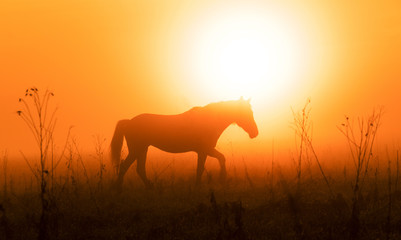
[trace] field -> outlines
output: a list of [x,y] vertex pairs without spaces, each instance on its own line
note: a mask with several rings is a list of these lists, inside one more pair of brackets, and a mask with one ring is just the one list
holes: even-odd
[[[46,119],[47,102],[52,93],[47,91],[41,103],[36,89],[32,89],[38,121],[32,117],[27,104],[26,112],[18,112],[33,133],[38,144],[39,156],[26,156],[22,153],[21,159],[9,159],[6,151],[0,157],[2,189],[0,197],[0,236],[5,239],[399,239],[401,235],[401,193],[399,185],[399,153],[397,149],[381,148],[375,141],[380,122],[381,112],[374,112],[367,119],[360,119],[356,124],[347,117],[339,129],[344,136],[345,149],[326,152],[316,149],[312,137],[309,100],[301,111],[293,113],[293,127],[296,141],[291,154],[275,153],[274,142],[270,147],[265,146],[263,157],[252,151],[246,155],[231,145],[231,150],[226,152],[228,177],[224,181],[220,181],[218,160],[207,159],[201,185],[195,184],[196,154],[190,153],[176,155],[163,153],[153,148],[148,153],[147,172],[152,184],[152,188],[146,188],[136,173],[136,162],[126,173],[122,191],[117,191],[115,169],[109,158],[109,141],[99,136],[95,137],[93,151],[80,147],[76,137],[67,136],[67,141],[62,149],[55,147],[53,136],[55,122],[53,117]],[[123,159],[127,154],[126,146],[122,151]]]
[[[372,162],[358,192],[358,196],[354,196],[355,174],[355,167],[350,164],[329,168],[325,173],[329,186],[325,181],[317,165],[310,159],[306,159],[299,171],[295,160],[286,162],[278,157],[264,161],[263,165],[252,165],[252,161],[241,161],[235,156],[237,165],[229,164],[227,181],[223,184],[218,181],[218,166],[212,159],[208,160],[202,184],[195,187],[195,169],[196,163],[194,155],[187,155],[176,158],[171,155],[152,156],[153,159],[148,161],[148,174],[154,185],[153,189],[146,189],[135,172],[135,163],[127,173],[122,193],[117,193],[113,186],[114,171],[106,160],[105,152],[99,151],[93,155],[81,156],[77,148],[70,145],[56,170],[45,174],[46,192],[41,194],[40,180],[25,166],[26,172],[15,171],[12,160],[5,155],[1,158],[2,173],[1,210],[1,223],[0,235],[2,239],[34,239],[40,236],[50,239],[399,239],[401,235],[401,194],[399,187],[397,155],[380,162],[377,157]],[[353,206],[356,202],[357,218],[352,218]]]

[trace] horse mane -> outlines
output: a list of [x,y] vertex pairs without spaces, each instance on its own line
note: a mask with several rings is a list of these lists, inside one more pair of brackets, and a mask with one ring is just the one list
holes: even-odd
[[201,107],[199,106],[194,107],[187,111],[188,113],[192,113],[215,112],[231,112],[233,107],[236,105],[234,103],[238,101],[232,100],[229,101],[223,101],[210,103],[206,105]]

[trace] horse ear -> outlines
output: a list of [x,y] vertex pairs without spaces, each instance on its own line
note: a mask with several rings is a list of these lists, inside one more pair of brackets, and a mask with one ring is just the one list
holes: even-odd
[[249,104],[251,100],[251,99],[250,97],[247,101]]

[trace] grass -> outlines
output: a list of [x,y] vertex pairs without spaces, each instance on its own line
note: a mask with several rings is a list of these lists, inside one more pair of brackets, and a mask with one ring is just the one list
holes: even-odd
[[[26,162],[33,174],[40,183],[41,216],[39,226],[39,232],[38,239],[49,239],[49,217],[51,214],[52,201],[49,189],[49,182],[53,183],[51,189],[53,189],[54,171],[54,146],[53,135],[57,120],[56,117],[57,107],[53,110],[49,108],[49,104],[50,98],[55,95],[50,91],[46,91],[41,95],[38,89],[34,87],[26,89],[24,98],[19,98],[19,102],[22,103],[22,110],[17,111],[17,113],[26,124],[36,141],[40,157],[38,166],[34,165],[23,155]],[[51,161],[49,165],[49,157]]]
[[[358,127],[355,127],[353,121],[346,117],[345,121],[339,129],[344,136],[345,136],[348,143],[351,155],[355,168],[355,179],[352,184],[353,191],[352,204],[351,217],[349,225],[350,231],[350,239],[357,239],[360,232],[360,199],[362,188],[365,187],[365,180],[367,176],[370,161],[373,156],[373,148],[380,122],[382,113],[381,112],[374,112],[366,119],[358,119]],[[387,168],[390,169],[390,163]],[[391,180],[390,185],[391,187]]]
[[[222,186],[218,182],[218,169],[209,169],[210,181],[205,174],[201,187],[196,189],[194,175],[177,167],[181,162],[177,159],[174,165],[158,156],[150,162],[154,165],[158,162],[162,163],[154,172],[149,169],[151,179],[155,180],[155,190],[147,190],[136,175],[135,166],[129,170],[123,191],[120,195],[116,194],[111,183],[113,179],[111,163],[105,162],[103,180],[103,185],[99,184],[99,158],[94,147],[94,154],[82,155],[78,152],[79,146],[73,146],[62,162],[55,178],[54,189],[51,194],[54,203],[49,214],[49,238],[54,239],[229,239],[348,239],[350,234],[349,224],[352,214],[353,195],[352,174],[345,181],[342,171],[326,170],[335,198],[328,193],[325,181],[319,175],[302,179],[302,194],[297,195],[298,185],[296,168],[280,166],[280,158],[275,155],[275,183],[258,173],[249,164],[245,171],[244,162],[238,161],[237,174],[229,171],[226,185]],[[361,189],[358,203],[360,228],[358,239],[398,239],[401,235],[401,193],[394,188],[397,171],[389,171],[389,163],[395,169],[397,156],[389,154],[390,162],[386,157],[378,169],[373,163],[367,173],[378,173],[368,174],[365,179],[365,187]],[[40,225],[41,203],[35,184],[27,186],[21,182],[13,188],[8,187],[8,203],[3,205],[5,220],[7,228],[0,228],[0,236],[7,235],[11,239],[33,239],[38,237],[38,230]],[[319,172],[318,165],[310,165],[311,171]],[[9,183],[13,173],[9,171]],[[13,169],[12,165],[8,164],[8,169]],[[266,160],[266,166],[271,165]]]
[[[333,199],[328,195],[323,182],[318,180],[307,182],[301,198],[296,198],[297,181],[293,177],[282,175],[280,182],[276,182],[274,199],[270,197],[270,190],[261,179],[253,179],[254,186],[250,188],[246,177],[237,180],[238,184],[233,184],[233,179],[224,187],[216,183],[204,183],[199,189],[195,189],[193,179],[186,179],[169,184],[168,178],[160,179],[154,190],[147,190],[139,184],[133,184],[138,178],[132,176],[121,195],[117,195],[111,187],[110,180],[106,178],[103,192],[97,187],[98,177],[94,170],[89,185],[84,176],[77,177],[77,186],[62,187],[61,182],[56,184],[53,196],[56,205],[52,210],[49,217],[51,226],[48,234],[50,238],[66,239],[227,239],[344,239],[349,237],[349,221],[351,214],[352,192],[340,182],[333,183],[333,189],[340,194]],[[40,220],[40,200],[34,190],[10,193],[10,201],[6,208],[8,225],[13,239],[37,239]],[[386,189],[388,182],[384,179],[379,179],[379,189],[383,189],[376,200],[369,191],[363,192],[363,203],[360,199],[360,239],[385,239],[388,233],[387,226],[388,193]],[[397,239],[401,234],[397,229],[397,224],[401,223],[399,207],[401,203],[400,193],[392,192],[392,230],[389,239]],[[93,193],[88,189],[95,187]],[[375,181],[373,177],[370,181]]]
[[[274,152],[274,140],[270,159],[255,159],[251,154],[239,157],[232,154],[227,159],[229,163],[228,176],[224,186],[218,182],[218,166],[208,165],[200,186],[195,188],[195,173],[196,159],[185,161],[190,167],[185,169],[179,158],[165,159],[165,155],[159,156],[153,155],[147,166],[147,171],[154,184],[154,189],[147,190],[135,172],[135,163],[126,174],[123,192],[118,195],[113,187],[114,170],[107,158],[107,140],[95,135],[93,147],[87,150],[93,154],[83,154],[76,138],[69,138],[60,158],[53,165],[51,160],[43,167],[33,164],[27,165],[25,171],[13,164],[16,159],[9,159],[6,153],[0,157],[0,162],[3,175],[0,201],[0,239],[34,239],[43,237],[43,209],[42,182],[39,177],[41,172],[57,168],[46,181],[45,189],[48,199],[46,209],[46,238],[51,239],[401,239],[401,193],[398,186],[399,168],[399,150],[380,155],[372,151],[373,141],[378,128],[370,128],[370,135],[360,135],[367,140],[351,138],[351,131],[360,131],[349,122],[342,129],[353,154],[343,166],[330,167],[329,156],[318,156],[312,142],[310,110],[308,104],[299,112],[294,112],[294,130],[298,138],[296,160],[291,162]],[[366,127],[371,127],[369,117],[367,122],[362,121],[362,133],[366,133]],[[375,121],[372,126],[380,126]],[[355,230],[355,220],[359,226]],[[254,166],[252,162],[260,164]]]

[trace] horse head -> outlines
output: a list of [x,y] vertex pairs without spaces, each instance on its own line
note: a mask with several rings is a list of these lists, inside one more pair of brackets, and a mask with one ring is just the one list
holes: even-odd
[[250,138],[255,138],[258,134],[258,129],[256,123],[254,119],[253,112],[250,103],[250,99],[246,100],[245,101],[242,97],[237,101],[237,114],[236,118],[235,123],[248,133]]

